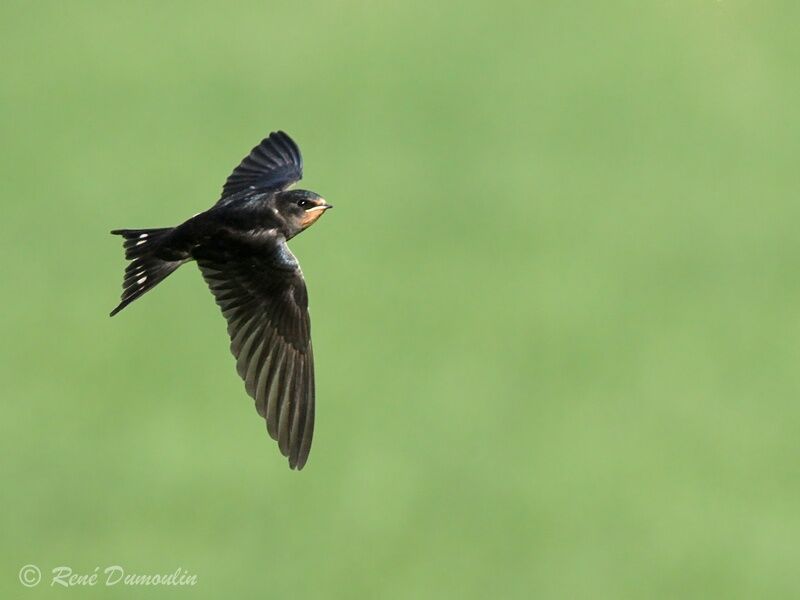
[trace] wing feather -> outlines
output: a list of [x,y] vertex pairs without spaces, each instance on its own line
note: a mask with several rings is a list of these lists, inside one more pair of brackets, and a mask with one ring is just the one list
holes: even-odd
[[220,202],[234,195],[246,190],[259,191],[279,191],[285,189],[302,178],[303,162],[299,149],[295,143],[288,135],[281,131],[272,133],[253,148],[249,155],[245,157],[227,179],[221,195]]
[[[265,420],[268,434],[277,441],[282,453],[288,457],[291,468],[302,469],[308,459],[313,432],[314,412],[314,375],[306,288],[299,267],[283,241],[278,252],[273,248],[216,240],[195,249],[195,258],[208,285],[227,321],[232,353],[236,359],[236,368],[258,412]],[[291,155],[291,147],[283,147],[282,151]]]

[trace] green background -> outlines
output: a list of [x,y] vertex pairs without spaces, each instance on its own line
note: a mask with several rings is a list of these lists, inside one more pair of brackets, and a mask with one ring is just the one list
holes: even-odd
[[[786,598],[800,595],[800,312],[798,3],[696,0],[691,2],[317,2],[194,3],[4,2],[0,10],[2,237],[1,597],[150,597],[171,589],[53,589],[48,572],[61,564],[83,574],[116,563],[135,573],[167,573],[181,567],[198,576],[197,586],[176,593],[202,598]],[[236,376],[222,317],[194,266],[189,265],[112,320],[125,261],[110,228],[172,226],[213,204],[230,169],[271,129],[290,132],[304,152],[307,186],[337,207],[292,244],[309,282],[317,363],[317,434],[308,467],[290,472]],[[17,573],[27,562],[39,565],[46,578],[36,590],[21,587]]]

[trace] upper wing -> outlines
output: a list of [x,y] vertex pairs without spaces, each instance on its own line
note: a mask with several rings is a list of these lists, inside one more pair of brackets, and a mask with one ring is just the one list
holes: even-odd
[[237,370],[260,415],[265,418],[269,435],[277,441],[284,456],[288,456],[291,468],[302,469],[308,457],[313,435],[315,398],[313,360],[306,288],[299,266],[283,240],[256,243],[231,237],[207,243],[195,249],[194,254],[203,275],[227,320],[232,352],[237,360]]
[[220,200],[247,189],[269,191],[279,191],[302,179],[303,160],[298,147],[286,133],[279,131],[272,133],[251,151],[227,179]]

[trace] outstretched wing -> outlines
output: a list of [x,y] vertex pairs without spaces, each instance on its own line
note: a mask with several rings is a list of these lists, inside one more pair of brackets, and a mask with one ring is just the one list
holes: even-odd
[[312,440],[314,423],[314,373],[306,288],[298,263],[282,239],[259,240],[236,238],[232,236],[206,243],[195,249],[194,254],[201,271],[226,319],[231,340],[231,350],[237,361],[237,371],[244,381],[247,392],[255,401],[257,411],[265,419],[269,435],[276,440],[283,455],[288,457],[291,469],[302,469],[308,458]]
[[251,151],[227,179],[222,191],[221,200],[247,189],[258,191],[281,191],[302,178],[302,158],[298,146],[285,132],[279,131],[272,133]]

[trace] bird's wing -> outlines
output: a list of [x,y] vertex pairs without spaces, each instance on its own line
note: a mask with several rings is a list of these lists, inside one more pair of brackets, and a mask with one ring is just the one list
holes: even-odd
[[255,401],[256,409],[265,420],[269,435],[276,440],[283,455],[288,457],[291,468],[302,469],[308,457],[313,436],[315,397],[313,359],[306,287],[298,263],[282,239],[237,238],[231,235],[204,244],[193,251],[200,269],[227,321],[231,344],[231,350],[237,361],[237,371],[244,381],[247,392]]
[[258,144],[241,162],[227,179],[222,191],[221,200],[248,189],[256,191],[278,191],[283,190],[301,179],[303,166],[301,153],[295,142],[285,132],[279,131],[272,133]]

